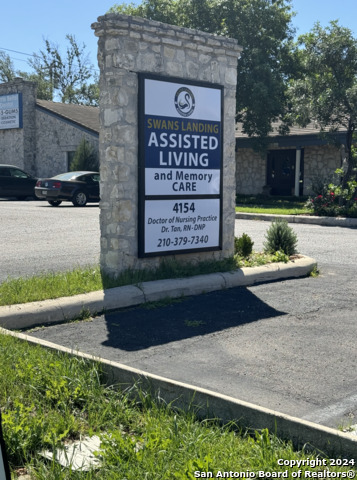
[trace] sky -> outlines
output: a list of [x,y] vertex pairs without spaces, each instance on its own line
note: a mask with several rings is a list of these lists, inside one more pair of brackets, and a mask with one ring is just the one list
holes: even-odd
[[[31,71],[26,62],[32,54],[44,49],[44,38],[59,46],[60,53],[64,54],[67,43],[65,39],[66,34],[74,35],[79,45],[86,44],[85,52],[89,55],[90,62],[94,65],[94,69],[98,71],[97,56],[97,40],[91,27],[98,17],[105,14],[109,8],[120,1],[112,0],[62,0],[54,2],[47,0],[8,0],[2,2],[0,10],[1,14],[0,49],[11,57],[16,70]],[[292,22],[299,35],[310,31],[316,21],[320,21],[323,27],[327,26],[330,21],[338,19],[341,25],[351,29],[355,37],[357,37],[357,0],[292,0],[292,7],[296,14]]]

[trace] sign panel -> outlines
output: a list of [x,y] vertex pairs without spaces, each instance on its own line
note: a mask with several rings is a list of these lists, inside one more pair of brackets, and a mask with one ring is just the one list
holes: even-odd
[[22,93],[16,93],[18,94],[0,95],[0,129],[5,129],[22,128]]
[[219,233],[220,205],[219,199],[201,199],[179,200],[176,199],[172,200],[146,200],[145,205],[145,251],[158,253],[179,250],[198,249],[216,247],[219,243]]
[[221,248],[222,144],[222,87],[209,84],[197,83],[168,78],[143,75],[140,78],[139,121],[139,145],[140,157],[139,174],[140,182],[139,255],[144,256],[180,253],[201,250],[213,250]]

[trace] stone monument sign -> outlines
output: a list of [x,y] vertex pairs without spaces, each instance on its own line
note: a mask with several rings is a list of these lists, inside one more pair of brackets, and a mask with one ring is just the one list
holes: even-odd
[[163,258],[171,257],[184,262],[197,262],[209,259],[222,259],[233,255],[235,207],[235,102],[238,57],[241,49],[234,40],[184,28],[124,15],[109,14],[99,18],[92,26],[98,39],[98,58],[100,69],[100,132],[99,141],[101,184],[100,220],[101,234],[101,267],[103,272],[115,276],[129,268],[137,269],[158,266]]

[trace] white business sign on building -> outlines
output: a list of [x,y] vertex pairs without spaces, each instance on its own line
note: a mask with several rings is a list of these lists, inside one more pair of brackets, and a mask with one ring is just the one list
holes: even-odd
[[22,93],[15,93],[17,94],[0,95],[0,129],[7,129],[22,128]]
[[139,203],[139,257],[148,256],[221,249],[222,162],[222,86],[199,83],[146,75],[140,75],[139,111],[139,190],[140,194]]

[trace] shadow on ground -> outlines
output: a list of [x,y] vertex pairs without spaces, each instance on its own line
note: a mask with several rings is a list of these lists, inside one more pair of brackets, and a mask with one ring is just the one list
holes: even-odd
[[239,287],[170,301],[165,305],[161,302],[123,310],[104,315],[109,339],[101,345],[128,351],[134,351],[185,339],[208,334],[264,319],[278,316],[286,313],[278,311],[266,304],[244,287]]

